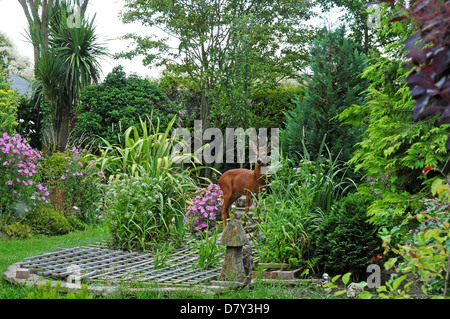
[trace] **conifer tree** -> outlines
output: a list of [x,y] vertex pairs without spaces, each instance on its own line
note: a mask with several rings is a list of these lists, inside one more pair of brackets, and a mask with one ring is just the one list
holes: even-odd
[[326,134],[325,142],[334,158],[339,154],[339,159],[346,161],[351,158],[353,147],[357,142],[359,134],[355,129],[348,125],[344,125],[335,117],[347,107],[361,102],[363,97],[362,93],[368,86],[367,81],[359,77],[366,65],[366,56],[358,51],[358,45],[352,40],[345,36],[346,28],[342,26],[333,31],[324,30],[322,38],[314,41],[310,51],[310,73],[304,77],[305,89],[305,97],[295,99],[296,108],[286,114],[286,128],[282,133],[282,143],[285,154],[295,162],[301,159],[302,149],[302,139],[304,139],[305,145],[312,159],[316,157],[323,139]]

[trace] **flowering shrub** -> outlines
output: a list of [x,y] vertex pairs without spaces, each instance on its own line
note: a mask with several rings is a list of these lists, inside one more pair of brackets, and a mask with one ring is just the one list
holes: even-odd
[[100,191],[97,186],[98,182],[103,181],[103,172],[98,172],[93,165],[89,165],[89,161],[79,153],[75,146],[65,153],[55,153],[43,162],[43,177],[48,184],[51,192],[51,201],[55,209],[63,212],[67,216],[73,213],[79,214],[78,217],[86,221],[92,217],[95,210],[94,206],[100,195]]
[[222,192],[220,188],[217,184],[210,184],[208,187],[197,190],[190,206],[188,206],[184,221],[186,225],[192,220],[191,229],[197,237],[201,232],[204,233],[212,227],[216,227],[218,223],[218,218],[221,218],[221,212],[223,203]]
[[47,204],[50,193],[47,188],[38,182],[37,176],[39,164],[38,161],[41,156],[18,134],[11,136],[5,132],[0,138],[0,209],[1,217],[7,217],[11,212],[21,216],[26,214],[40,204]]

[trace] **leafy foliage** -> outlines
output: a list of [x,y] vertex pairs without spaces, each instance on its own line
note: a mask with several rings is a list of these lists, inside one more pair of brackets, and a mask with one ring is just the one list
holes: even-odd
[[[127,0],[122,18],[125,23],[140,22],[145,26],[157,27],[165,32],[169,37],[162,36],[142,36],[135,34],[128,34],[123,38],[133,40],[135,47],[129,51],[120,53],[119,57],[132,58],[138,55],[144,55],[144,65],[164,65],[168,72],[187,75],[192,82],[192,89],[199,93],[200,118],[207,129],[210,125],[212,106],[217,107],[217,101],[232,124],[246,127],[247,118],[243,116],[252,87],[261,86],[265,87],[269,82],[272,86],[282,79],[295,75],[305,60],[305,43],[309,42],[312,36],[311,28],[301,23],[310,16],[311,2],[292,0],[258,2],[229,0],[215,1],[160,0],[147,2]],[[179,44],[176,49],[166,41],[170,38],[176,38]]]
[[390,25],[385,18],[377,30],[377,35],[381,38],[392,38],[389,45],[384,46],[384,52],[373,56],[371,60],[372,64],[364,70],[363,77],[371,81],[364,103],[352,106],[342,112],[339,117],[343,122],[365,130],[361,141],[350,162],[368,178],[368,182],[359,188],[360,192],[374,195],[378,197],[371,206],[368,212],[371,217],[371,221],[380,226],[391,226],[400,225],[405,217],[419,209],[417,200],[430,190],[421,183],[427,182],[427,177],[422,174],[422,168],[429,166],[438,167],[446,161],[447,157],[445,142],[450,126],[446,125],[436,126],[438,122],[438,117],[430,117],[417,122],[413,120],[413,107],[414,101],[411,97],[408,85],[403,81],[409,72],[403,68],[402,43],[413,31],[410,25],[405,22],[400,22]]
[[69,292],[65,289],[61,289],[62,282],[58,281],[54,282],[50,280],[46,280],[45,284],[39,284],[36,291],[29,292],[27,296],[28,299],[54,299],[52,300],[59,299],[93,299],[93,296],[89,294],[88,288],[88,284],[81,284],[81,290],[76,292]]
[[336,30],[324,32],[324,37],[315,41],[310,51],[310,64],[312,75],[305,77],[305,97],[299,97],[295,100],[296,108],[286,113],[286,127],[282,135],[282,143],[284,151],[289,157],[297,162],[299,161],[299,151],[303,138],[311,156],[316,157],[323,139],[326,135],[325,143],[329,146],[331,153],[335,158],[339,153],[341,160],[346,161],[350,158],[353,147],[358,140],[359,132],[348,125],[344,125],[335,117],[346,108],[355,103],[362,102],[361,92],[367,88],[367,79],[360,79],[359,75],[363,70],[366,64],[366,57],[358,52],[356,44],[345,36],[345,27]]
[[[391,252],[395,253],[395,257],[390,258],[385,264],[386,269],[390,269],[396,264],[398,273],[403,275],[397,278],[395,282],[401,282],[405,280],[407,274],[413,274],[417,280],[408,282],[405,286],[405,291],[401,292],[402,297],[410,298],[408,294],[409,286],[415,282],[420,283],[423,294],[432,294],[441,297],[446,297],[448,292],[448,281],[450,273],[449,258],[450,233],[449,212],[450,204],[447,197],[450,192],[450,187],[446,182],[439,179],[439,187],[433,188],[432,193],[436,198],[422,200],[422,211],[411,217],[408,221],[411,229],[407,234],[402,236],[402,241],[400,244],[394,239],[397,234],[398,229],[393,228],[389,231],[385,230],[382,235],[383,244],[386,248],[384,253]],[[399,295],[396,288],[388,290],[384,285],[377,290],[379,297],[385,298]]]
[[71,229],[68,221],[65,217],[62,212],[55,210],[53,207],[47,206],[39,210],[33,211],[27,218],[27,223],[31,226],[33,230],[37,231],[37,232],[49,235],[60,235],[68,233]]
[[350,272],[354,275],[361,275],[365,273],[367,264],[374,253],[381,251],[381,241],[377,235],[378,228],[368,223],[367,210],[374,198],[367,196],[362,196],[357,193],[351,193],[339,201],[332,207],[330,211],[325,213],[322,222],[319,227],[319,232],[315,239],[314,255],[317,259],[318,267],[325,272],[334,273],[339,273]]
[[220,263],[221,256],[224,252],[225,246],[218,245],[218,235],[219,235],[217,227],[210,232],[200,233],[200,237],[193,241],[196,247],[199,255],[198,262],[196,266],[201,269],[204,270],[215,267]]
[[102,215],[109,229],[111,236],[111,246],[134,250],[154,250],[158,243],[170,240],[179,240],[183,238],[185,229],[182,221],[185,207],[183,200],[192,185],[185,185],[175,178],[168,174],[155,177],[145,174],[138,176],[130,176],[109,183],[105,188],[104,202],[101,202]]
[[110,228],[113,244],[122,247],[141,250],[152,249],[155,242],[172,239],[181,241],[186,230],[183,220],[186,207],[186,199],[189,193],[197,188],[192,175],[196,168],[184,168],[176,162],[185,158],[195,160],[192,154],[184,153],[176,157],[172,156],[172,147],[178,140],[167,137],[177,117],[173,117],[164,133],[159,131],[159,125],[155,129],[147,126],[147,122],[141,120],[142,136],[134,126],[128,127],[123,136],[123,146],[113,145],[104,140],[105,145],[101,156],[93,156],[94,160],[110,182],[105,188],[105,202],[100,205],[105,208],[104,216]]
[[[140,128],[141,134],[136,126],[131,126],[126,130],[122,136],[123,141],[121,145],[115,144],[111,144],[107,141],[103,139],[102,152],[101,156],[92,156],[99,168],[105,175],[109,179],[119,179],[125,175],[129,176],[148,175],[152,177],[157,177],[166,174],[171,174],[183,176],[183,171],[187,176],[196,170],[193,168],[184,169],[178,164],[185,161],[191,161],[192,165],[197,161],[195,155],[191,153],[187,153],[184,144],[176,138],[168,137],[171,130],[176,119],[175,115],[168,124],[164,132],[160,132],[159,122],[156,127],[153,127],[151,122],[140,120]],[[174,145],[180,145],[183,149],[182,154],[173,154]]]
[[84,222],[94,222],[98,216],[95,210],[95,204],[98,200],[100,196],[100,191],[98,185],[104,179],[103,172],[98,171],[94,165],[74,147],[64,153],[56,152],[42,162],[42,170],[41,177],[48,187],[50,191],[50,197],[52,205],[66,216],[73,216]]
[[8,81],[8,78],[5,72],[0,68],[0,133],[15,134],[18,123],[17,120],[17,109],[20,99],[18,93],[12,90],[11,86]]
[[[337,201],[353,187],[354,183],[346,177],[346,168],[341,166],[329,153],[327,159],[319,155],[315,161],[310,160],[309,155],[305,148],[304,153],[305,159],[293,168],[289,160],[282,157],[281,164],[275,174],[271,175],[269,186],[271,192],[256,206],[263,211],[261,220],[258,224],[262,236],[261,241],[262,245],[259,249],[261,261],[288,263],[293,267],[300,267],[312,270],[315,265],[315,259],[313,251],[313,238],[320,228],[323,218],[323,214],[331,210],[333,203]],[[322,144],[320,155],[324,149]]]
[[13,239],[19,239],[30,238],[32,235],[30,226],[19,222],[14,222],[4,227],[4,232],[8,238]]
[[180,110],[179,106],[169,100],[165,93],[155,84],[147,80],[134,75],[127,76],[122,66],[116,66],[106,77],[102,84],[86,88],[81,93],[80,99],[81,103],[76,110],[77,120],[74,129],[74,138],[81,139],[82,145],[88,145],[92,143],[97,147],[101,142],[100,137],[111,144],[116,143],[126,129],[132,126],[136,126],[141,134],[139,123],[141,118],[150,117],[152,125],[156,126],[159,121],[162,128],[166,128],[171,120]]
[[286,84],[272,89],[256,90],[251,94],[252,105],[249,107],[247,115],[250,117],[249,122],[249,127],[254,127],[255,129],[264,128],[284,128],[285,124],[284,120],[285,118],[285,113],[294,109],[296,104],[294,102],[295,98],[302,97],[304,94],[304,89],[300,86],[296,84]]
[[[395,17],[390,21],[399,21],[412,18],[417,25],[419,30],[404,41],[405,49],[407,52],[407,57],[411,59],[411,65],[412,71],[406,79],[415,101],[413,115],[416,120],[420,115],[440,114],[441,121],[445,124],[450,124],[450,57],[448,53],[450,49],[450,22],[448,18],[450,14],[450,3],[433,0],[421,0],[414,3],[411,9],[403,7],[409,16],[402,15]],[[450,149],[450,137],[447,141],[447,149]],[[395,2],[393,0],[385,2]]]

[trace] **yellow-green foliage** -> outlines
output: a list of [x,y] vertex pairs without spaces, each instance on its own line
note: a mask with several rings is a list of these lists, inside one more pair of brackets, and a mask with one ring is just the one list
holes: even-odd
[[18,222],[16,222],[6,226],[4,230],[5,233],[9,238],[22,239],[31,237],[31,229],[28,225],[22,224]]
[[377,198],[368,210],[370,221],[379,226],[399,225],[406,218],[418,210],[420,205],[419,200],[424,196],[430,196],[429,185],[434,180],[422,174],[422,169],[427,166],[441,169],[448,156],[445,147],[445,143],[450,132],[450,125],[440,125],[438,117],[423,117],[416,121],[413,118],[413,107],[414,101],[410,94],[410,89],[404,79],[410,71],[404,68],[404,60],[402,56],[403,42],[412,32],[407,24],[397,24],[391,26],[388,21],[383,20],[380,27],[377,31],[378,36],[392,39],[384,49],[384,53],[373,57],[370,65],[364,70],[363,77],[372,81],[363,104],[352,105],[340,114],[339,118],[345,123],[364,130],[362,139],[350,162],[367,177],[367,183],[360,187],[358,191],[372,194]]
[[9,134],[15,133],[15,127],[19,124],[16,119],[17,107],[20,99],[18,93],[13,90],[10,85],[7,81],[7,77],[4,72],[0,70],[0,132],[6,132]]

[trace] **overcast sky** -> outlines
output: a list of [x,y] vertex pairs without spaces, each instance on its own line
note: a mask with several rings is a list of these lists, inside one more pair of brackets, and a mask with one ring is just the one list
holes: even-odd
[[[128,32],[135,32],[141,35],[149,34],[151,31],[148,27],[144,27],[139,24],[135,24],[131,25],[122,23],[118,16],[120,11],[123,8],[124,0],[90,0],[87,11],[89,16],[96,14],[96,18],[97,32],[101,40],[105,42],[111,53],[117,53],[126,48],[127,42],[117,38]],[[33,47],[26,41],[25,32],[27,21],[25,15],[21,6],[17,0],[0,0],[0,31],[6,34],[12,41],[19,50],[20,55],[28,57],[33,62]],[[159,75],[157,70],[152,70],[142,65],[141,58],[137,58],[131,61],[124,59],[119,60],[109,59],[101,62],[103,77],[111,71],[113,67],[120,64],[123,65],[127,73],[135,73],[141,76],[155,78]],[[336,20],[338,15],[332,15],[332,20]]]
[[[96,29],[100,39],[106,44],[111,53],[116,53],[127,47],[127,42],[117,39],[128,32],[136,32],[140,34],[145,34],[149,30],[137,24],[133,25],[123,24],[118,17],[119,13],[123,6],[123,0],[90,0],[87,11],[89,16],[96,14]],[[0,0],[0,30],[8,36],[19,50],[20,54],[27,57],[33,62],[33,49],[31,45],[27,40],[25,36],[25,30],[27,25],[27,21],[25,15],[21,6],[17,0]],[[111,71],[113,67],[119,64],[123,65],[127,73],[132,72],[142,76],[157,77],[154,71],[147,68],[142,65],[141,59],[138,58],[132,61],[124,59],[119,60],[109,59],[101,61],[103,76],[105,76]]]

